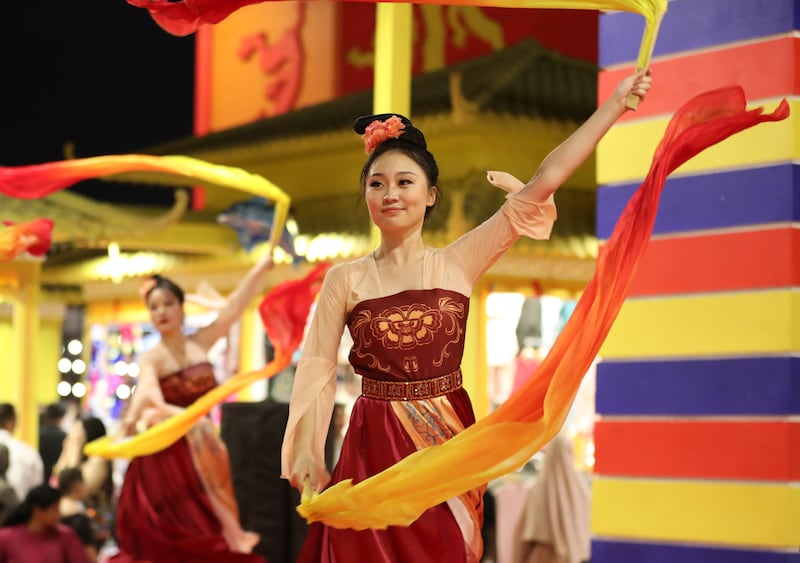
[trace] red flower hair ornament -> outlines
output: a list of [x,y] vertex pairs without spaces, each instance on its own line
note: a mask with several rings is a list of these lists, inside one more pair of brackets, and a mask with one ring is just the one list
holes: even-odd
[[391,138],[398,138],[404,133],[405,125],[401,118],[396,115],[393,115],[387,119],[382,121],[378,119],[372,121],[366,128],[362,136],[365,146],[365,153],[369,155],[373,153],[376,147],[385,141]]
[[427,143],[423,134],[419,129],[415,127],[409,119],[401,114],[393,113],[385,113],[359,117],[354,122],[353,127],[355,132],[362,136],[365,146],[365,153],[371,156],[379,145],[389,140],[397,139],[427,151]]
[[157,284],[157,280],[153,277],[149,277],[144,280],[139,288],[139,292],[140,296],[143,301],[147,302],[147,297],[150,292]]

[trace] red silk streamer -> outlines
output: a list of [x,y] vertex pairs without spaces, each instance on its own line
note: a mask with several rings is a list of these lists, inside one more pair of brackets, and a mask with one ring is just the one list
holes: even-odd
[[21,199],[37,199],[59,191],[81,181],[97,177],[101,177],[121,172],[136,170],[150,170],[161,171],[157,165],[159,158],[147,155],[114,155],[110,156],[52,162],[38,164],[9,167],[0,167],[0,194]]
[[116,174],[136,172],[151,172],[185,177],[181,182],[186,185],[194,181],[221,187],[242,190],[274,202],[275,212],[270,241],[274,245],[278,243],[287,217],[290,198],[279,188],[264,177],[239,168],[214,164],[190,157],[177,155],[158,156],[139,154],[122,154],[101,156],[14,167],[0,167],[0,193],[22,199],[33,199],[43,197],[86,179],[98,177],[110,177]]
[[[237,10],[248,5],[276,0],[128,0],[128,4],[148,10],[154,20],[168,33],[179,36],[191,34],[201,25],[218,23]],[[651,46],[654,41],[658,21],[667,8],[667,0],[413,0],[418,4],[450,4],[454,5],[517,8],[545,8],[599,10],[622,10],[642,14],[649,24],[645,32],[645,43]],[[378,3],[374,0],[341,0],[351,1]],[[399,3],[404,0],[388,0]],[[646,57],[650,56],[648,47]]]
[[49,219],[39,218],[28,222],[16,224],[4,221],[5,228],[0,229],[0,262],[9,261],[26,252],[34,256],[42,256],[48,252],[52,242],[52,230],[55,223]]
[[265,0],[183,0],[179,1],[169,0],[128,0],[128,3],[134,6],[146,9],[150,12],[152,18],[166,31],[173,35],[184,36],[195,32],[200,25],[218,23],[235,11],[247,5],[259,3]]
[[290,356],[301,344],[307,319],[312,305],[320,289],[323,277],[332,263],[324,262],[317,265],[308,275],[301,279],[287,281],[274,288],[262,301],[259,307],[259,313],[264,327],[275,349],[284,351]]
[[601,249],[595,274],[587,286],[571,317],[541,365],[523,387],[499,408],[444,444],[419,450],[386,470],[355,485],[349,480],[339,482],[320,494],[304,497],[298,510],[309,522],[321,521],[333,527],[361,529],[410,524],[429,508],[520,467],[560,431],[583,377],[597,354],[624,302],[638,263],[648,243],[656,217],[659,198],[668,174],[695,155],[732,135],[763,122],[786,119],[790,108],[785,100],[770,114],[763,114],[763,107],[747,111],[745,95],[740,87],[729,87],[701,94],[691,100],[676,112],[655,152],[650,170],[640,187],[627,204],[608,242]]

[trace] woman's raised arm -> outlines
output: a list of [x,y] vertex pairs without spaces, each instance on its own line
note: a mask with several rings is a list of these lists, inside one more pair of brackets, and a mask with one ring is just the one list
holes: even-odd
[[609,98],[603,102],[585,122],[563,142],[545,157],[533,177],[521,191],[520,196],[533,201],[543,202],[559,188],[592,153],[603,136],[626,110],[625,101],[629,94],[634,94],[643,100],[651,84],[650,71],[641,70],[623,79]]
[[230,295],[225,306],[220,310],[216,319],[209,325],[199,330],[192,338],[207,350],[220,338],[226,335],[233,324],[242,314],[247,306],[262,288],[264,274],[273,267],[271,251],[258,261],[248,272],[236,288]]

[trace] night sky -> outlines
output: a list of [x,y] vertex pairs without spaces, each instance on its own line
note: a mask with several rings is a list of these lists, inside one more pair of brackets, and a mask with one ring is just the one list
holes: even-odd
[[0,165],[17,165],[64,159],[64,143],[74,142],[76,157],[116,153],[135,152],[157,143],[192,135],[194,56],[194,37],[173,37],[158,27],[145,10],[131,6],[125,0],[39,1],[5,2],[0,25],[0,59],[2,71],[0,86]]

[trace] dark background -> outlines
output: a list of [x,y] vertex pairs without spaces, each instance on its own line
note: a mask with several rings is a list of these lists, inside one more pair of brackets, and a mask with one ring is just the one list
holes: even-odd
[[[0,165],[20,165],[65,159],[65,144],[73,143],[75,157],[142,151],[151,144],[192,135],[194,62],[194,36],[175,37],[162,30],[151,18],[146,10],[129,5],[125,0],[35,1],[5,2],[0,20]],[[114,201],[116,190],[109,190],[107,183],[90,180],[70,189],[103,201]]]

